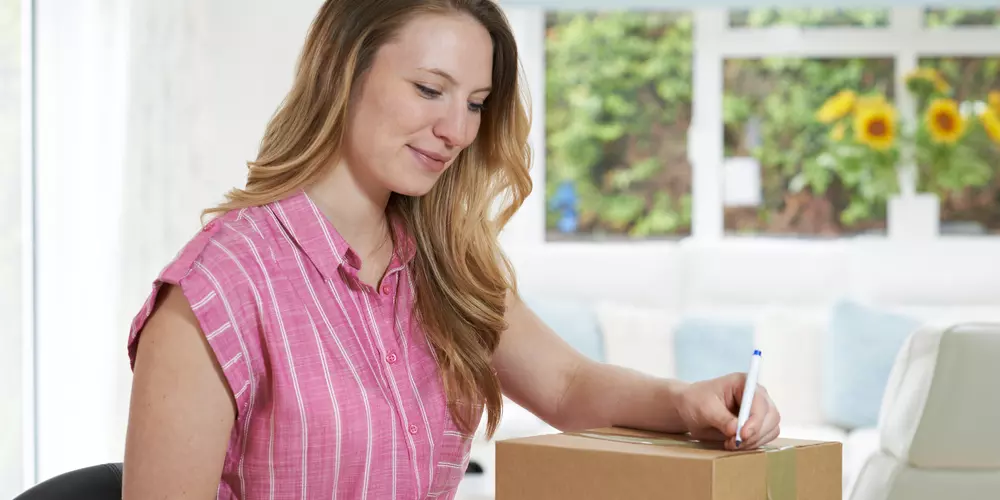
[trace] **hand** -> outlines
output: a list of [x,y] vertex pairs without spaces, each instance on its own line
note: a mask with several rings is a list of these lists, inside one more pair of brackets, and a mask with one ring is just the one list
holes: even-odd
[[[721,377],[691,384],[682,391],[677,412],[694,439],[724,441],[726,449],[737,450],[735,442],[737,426],[737,418],[746,378],[746,373],[735,373]],[[763,386],[757,386],[749,417],[741,432],[743,441],[739,449],[752,449],[776,439],[779,434],[780,414]]]

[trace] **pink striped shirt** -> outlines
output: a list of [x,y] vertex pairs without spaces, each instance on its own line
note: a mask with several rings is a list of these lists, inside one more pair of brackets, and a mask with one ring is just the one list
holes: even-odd
[[224,463],[218,499],[401,499],[452,498],[468,464],[471,439],[461,433],[448,413],[442,384],[433,354],[418,323],[410,320],[414,301],[414,287],[409,265],[415,253],[413,242],[399,226],[395,227],[398,244],[378,291],[358,279],[359,258],[303,191],[276,203],[227,213],[211,222],[185,245],[154,282],[153,290],[133,322],[128,341],[129,359],[134,362],[138,336],[163,282],[180,286],[189,302],[236,398],[237,414]]

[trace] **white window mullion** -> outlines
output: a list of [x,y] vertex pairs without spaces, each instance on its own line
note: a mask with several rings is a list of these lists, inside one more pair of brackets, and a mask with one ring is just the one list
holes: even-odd
[[721,238],[724,233],[723,181],[721,173],[724,156],[723,98],[724,88],[723,71],[724,57],[719,43],[728,26],[728,10],[719,8],[706,8],[694,10],[694,49],[692,99],[692,117],[688,138],[688,155],[692,170],[692,237],[700,240]]
[[501,240],[504,245],[539,245],[545,243],[546,233],[545,176],[546,142],[545,116],[546,90],[545,67],[545,9],[538,7],[508,7],[504,9],[513,30],[523,67],[523,81],[527,86],[526,90],[530,95],[531,130],[529,137],[529,144],[532,151],[532,168],[530,174],[534,185],[532,192],[525,200],[522,206],[511,219],[501,235]]
[[815,58],[891,57],[905,49],[924,56],[995,56],[1000,50],[1000,31],[994,28],[979,28],[967,27],[951,30],[920,30],[917,38],[901,38],[893,28],[833,28],[815,29],[784,27],[728,29],[715,44],[726,58],[790,57]]
[[[915,124],[917,115],[916,103],[908,91],[906,84],[906,76],[919,66],[919,57],[918,53],[911,44],[903,43],[896,47],[895,62],[895,101],[901,123],[908,124]],[[893,34],[893,38],[900,40],[914,40],[919,39],[924,35],[923,24],[924,14],[923,9],[912,7],[899,7],[891,10],[890,30]],[[903,159],[897,171],[900,193],[905,196],[911,196],[917,193],[917,179],[914,161],[914,152],[912,147],[905,146],[902,152]]]

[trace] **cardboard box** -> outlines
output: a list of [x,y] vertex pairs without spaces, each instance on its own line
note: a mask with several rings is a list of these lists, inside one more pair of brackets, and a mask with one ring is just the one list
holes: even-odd
[[685,500],[842,500],[842,443],[780,439],[754,450],[727,452],[720,443],[699,442],[687,436],[659,434],[611,427],[579,433],[554,434],[497,441],[496,446],[496,500],[635,500],[658,499]]

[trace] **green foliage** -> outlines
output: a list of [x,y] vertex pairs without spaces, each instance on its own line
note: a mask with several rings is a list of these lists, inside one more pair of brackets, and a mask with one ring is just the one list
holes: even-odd
[[[580,197],[580,219],[583,230],[647,236],[685,231],[690,223],[690,171],[683,146],[690,114],[692,72],[691,17],[671,14],[622,12],[603,14],[558,14],[550,16],[547,37],[547,190],[550,195],[562,181],[574,181]],[[673,192],[657,189],[657,185],[672,181],[681,187]],[[550,223],[557,215],[550,213]]]
[[731,15],[731,25],[735,27],[762,27],[783,26],[806,27],[832,27],[836,26],[865,27],[883,27],[888,25],[889,13],[888,9],[841,9],[801,8],[760,8],[751,10],[734,10]]

